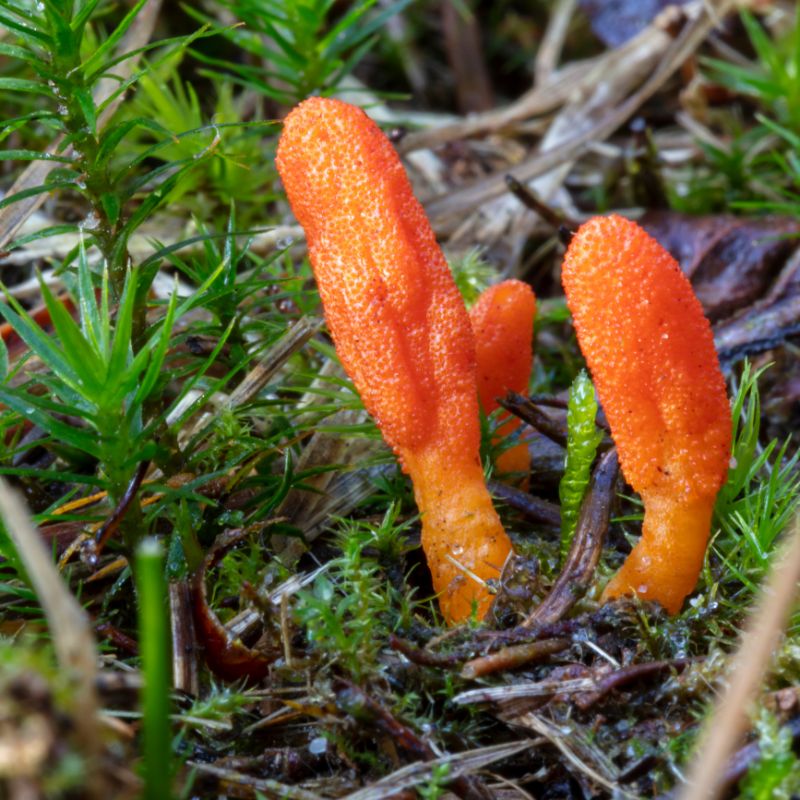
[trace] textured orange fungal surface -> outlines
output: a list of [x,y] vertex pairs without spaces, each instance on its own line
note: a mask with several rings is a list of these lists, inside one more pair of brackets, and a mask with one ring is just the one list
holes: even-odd
[[[529,385],[533,356],[532,342],[536,303],[535,296],[530,286],[518,280],[508,280],[485,289],[469,312],[475,339],[477,370],[478,397],[484,413],[489,414],[500,406],[496,398],[505,396],[509,392],[526,393]],[[526,476],[530,470],[530,457],[527,442],[521,442],[502,452],[495,462],[499,473],[521,473]],[[509,435],[520,426],[520,420],[507,412],[500,417],[506,421],[497,427],[497,438],[501,439]]]
[[562,280],[582,352],[586,358],[616,444],[625,478],[643,498],[645,509],[642,537],[606,589],[604,599],[630,594],[658,601],[673,614],[696,585],[707,544],[714,502],[727,474],[731,448],[731,414],[709,324],[689,282],[674,259],[636,223],[614,215],[590,219],[574,236],[564,259]]
[[416,199],[397,154],[380,129],[358,108],[334,99],[310,98],[295,108],[286,118],[275,159],[293,211],[306,232],[309,255],[338,355],[371,414],[412,479],[416,500],[422,515],[422,543],[443,614],[452,623],[469,617],[474,603],[481,618],[492,601],[484,581],[497,579],[512,546],[491,503],[480,464],[474,345],[468,314],[421,205]]

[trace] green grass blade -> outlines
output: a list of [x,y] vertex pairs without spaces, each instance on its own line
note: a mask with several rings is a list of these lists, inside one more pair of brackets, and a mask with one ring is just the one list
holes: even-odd
[[137,283],[137,271],[129,271],[127,275],[119,305],[111,350],[107,364],[106,377],[109,386],[113,387],[119,377],[125,373],[131,347],[132,326]]
[[81,237],[78,259],[78,304],[80,312],[82,334],[92,346],[99,358],[103,358],[106,352],[103,346],[103,325],[97,303],[96,296],[87,259],[85,245]]
[[[101,447],[94,430],[82,430],[65,423],[54,417],[49,409],[45,410],[43,407],[52,405],[33,395],[25,394],[20,391],[9,391],[0,387],[0,401],[48,433],[58,442],[62,442],[90,455],[99,458],[101,453]],[[63,413],[63,409],[59,409],[59,413]]]
[[26,189],[7,196],[0,201],[0,210],[19,201],[40,194],[50,192],[58,188],[67,188],[78,189],[76,181],[53,181],[53,182]]
[[84,394],[87,399],[94,401],[102,388],[103,370],[99,359],[100,355],[83,335],[80,328],[63,304],[54,296],[45,282],[40,277],[40,288],[44,302],[49,312],[54,330],[62,346],[64,356],[81,382]]
[[100,1],[101,0],[89,0],[85,2],[71,22],[71,28],[77,32],[86,24]]
[[47,335],[12,296],[7,295],[7,304],[0,303],[0,313],[20,337],[28,346],[53,372],[57,374],[67,383],[75,389],[79,389],[79,380],[77,375],[61,350],[55,345],[50,336]]
[[84,75],[89,75],[96,67],[100,65],[109,53],[115,48],[136,18],[141,10],[148,0],[138,0],[117,27],[93,53],[81,65],[81,69]]
[[[0,14],[0,25],[4,26],[11,30],[15,31],[22,39],[37,45],[43,46],[49,50],[53,43],[51,37],[44,32],[29,25],[24,24],[4,14]],[[19,10],[8,5],[8,3],[0,3],[0,7],[10,9],[19,14]]]
[[6,150],[0,152],[0,160],[17,161],[33,161],[37,160],[58,162],[72,164],[74,160],[70,158],[40,151],[26,150]]
[[45,62],[36,56],[32,51],[20,46],[0,42],[0,54],[16,60],[30,64],[35,70],[44,69],[46,66]]
[[173,774],[170,717],[170,646],[166,590],[164,572],[164,553],[159,541],[148,537],[137,547],[135,576],[137,590],[139,643],[144,684],[141,699],[143,719],[143,746],[144,800],[168,800],[172,795],[170,783]]
[[157,333],[158,339],[156,346],[151,351],[149,364],[137,390],[131,405],[136,406],[141,405],[153,389],[160,375],[171,337],[177,305],[177,279],[174,288],[165,317],[162,322],[160,331]]
[[0,77],[0,91],[16,91],[31,94],[52,95],[52,90],[44,83],[29,79],[9,77]]

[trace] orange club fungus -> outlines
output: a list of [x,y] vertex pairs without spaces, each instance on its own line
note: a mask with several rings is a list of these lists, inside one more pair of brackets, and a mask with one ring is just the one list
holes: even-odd
[[486,581],[498,579],[512,546],[491,503],[480,462],[475,350],[469,317],[433,232],[392,145],[372,120],[358,108],[334,99],[310,98],[295,108],[286,118],[275,159],[293,211],[306,233],[309,255],[323,304],[326,319],[340,359],[385,438],[411,478],[422,521],[422,543],[444,618],[453,623],[468,619],[474,608],[481,619],[493,600]]
[[676,261],[637,224],[619,216],[595,217],[580,227],[566,254],[561,276],[581,349],[587,361],[616,444],[624,476],[645,502],[642,537],[604,591],[604,600],[632,594],[661,603],[670,613],[678,613],[686,596],[694,590],[703,562],[716,495],[726,479],[731,449],[731,413],[711,331],[700,304]]
[[[532,342],[536,303],[535,296],[530,286],[518,280],[508,280],[485,289],[470,310],[470,319],[475,338],[478,394],[481,407],[487,416],[499,407],[498,400],[510,391],[523,394],[528,392],[533,357]],[[503,451],[496,459],[497,470],[501,473],[515,473],[522,476],[525,484],[530,470],[530,456],[527,443],[522,441]],[[496,432],[496,440],[502,440],[519,428],[521,420],[505,411]]]

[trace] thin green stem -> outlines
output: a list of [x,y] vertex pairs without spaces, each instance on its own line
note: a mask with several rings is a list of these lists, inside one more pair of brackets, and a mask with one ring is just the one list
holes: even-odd
[[170,651],[164,570],[164,554],[160,542],[153,538],[145,538],[136,552],[136,580],[138,599],[139,642],[144,686],[141,700],[143,713],[143,768],[145,787],[142,797],[146,800],[167,800],[171,797],[172,763],[172,749],[170,723]]

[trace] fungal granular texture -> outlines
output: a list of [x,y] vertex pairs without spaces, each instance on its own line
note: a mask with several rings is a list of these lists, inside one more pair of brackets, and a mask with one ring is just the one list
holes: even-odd
[[617,215],[593,218],[582,226],[572,240],[565,257],[561,276],[580,346],[588,364],[617,447],[624,477],[644,500],[645,514],[642,537],[605,591],[606,599],[631,594],[658,601],[674,614],[697,583],[710,530],[711,517],[716,496],[726,478],[731,450],[731,413],[709,323],[689,283],[676,261],[637,224]]
[[479,435],[474,343],[468,314],[428,221],[391,143],[361,109],[337,100],[311,97],[293,110],[285,120],[276,160],[292,209],[307,235],[309,255],[337,353],[385,438],[412,479],[416,500],[422,516],[422,543],[443,614],[451,623],[467,618],[474,609],[481,618],[493,600],[486,581],[498,578],[511,546],[488,495],[479,458]]
[[[518,280],[507,280],[487,288],[470,309],[470,319],[475,337],[477,364],[477,381],[479,402],[485,414],[490,414],[499,407],[498,399],[510,392],[523,394],[528,392],[533,359],[533,333],[536,305],[534,292],[528,284]],[[521,441],[502,452],[495,461],[498,472],[516,474],[526,485],[530,466],[530,456],[527,442]],[[520,428],[521,421],[513,415],[503,411],[496,433],[497,440],[501,440]]]

